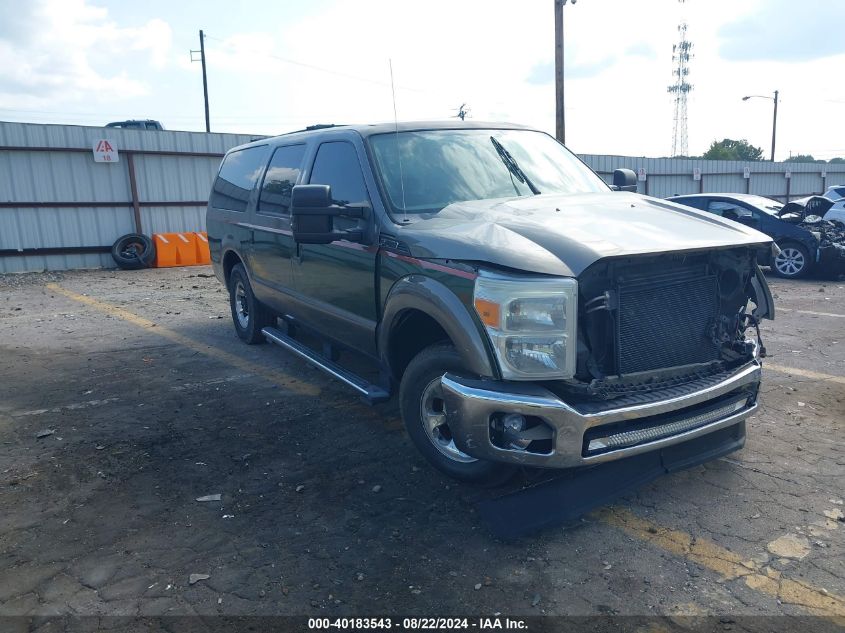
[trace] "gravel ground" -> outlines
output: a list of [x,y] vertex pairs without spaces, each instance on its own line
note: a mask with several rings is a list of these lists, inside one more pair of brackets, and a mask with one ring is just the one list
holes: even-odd
[[490,492],[456,484],[430,469],[414,450],[403,431],[394,402],[370,408],[321,373],[274,347],[242,345],[233,333],[225,292],[207,267],[132,272],[96,271],[0,276],[0,615],[49,614],[119,615],[218,614],[372,615],[376,614],[583,615],[821,614],[845,616],[845,559],[843,423],[845,416],[845,290],[842,283],[771,280],[780,314],[762,332],[770,353],[761,410],[749,421],[747,448],[723,459],[655,481],[613,505],[570,524],[513,542],[496,541],[478,522],[475,504]]

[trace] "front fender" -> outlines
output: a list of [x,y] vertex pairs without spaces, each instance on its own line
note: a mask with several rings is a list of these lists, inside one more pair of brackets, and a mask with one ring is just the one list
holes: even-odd
[[489,346],[467,308],[453,292],[443,283],[424,275],[413,274],[396,281],[393,285],[386,299],[382,317],[377,334],[378,349],[384,363],[389,364],[388,353],[390,334],[402,313],[407,310],[418,310],[426,314],[438,323],[448,335],[468,370],[479,376],[499,378],[498,368],[492,358]]

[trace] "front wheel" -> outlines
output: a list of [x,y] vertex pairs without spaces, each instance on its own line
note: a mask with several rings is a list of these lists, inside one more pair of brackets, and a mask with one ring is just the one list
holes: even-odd
[[452,345],[438,344],[422,350],[409,364],[402,378],[399,397],[402,417],[409,435],[415,446],[432,465],[445,474],[457,480],[488,485],[498,485],[508,480],[515,470],[509,465],[477,459],[462,452],[456,445],[447,421],[441,378],[447,372],[461,373],[464,369],[460,357]]
[[261,329],[273,324],[275,319],[273,314],[268,308],[258,301],[254,295],[245,270],[242,264],[236,264],[232,269],[229,279],[230,305],[234,325],[238,336],[248,344],[255,344],[265,342]]
[[778,276],[782,278],[800,278],[806,276],[809,271],[811,264],[808,250],[803,245],[792,243],[782,245],[780,253],[775,258],[772,265],[772,271]]

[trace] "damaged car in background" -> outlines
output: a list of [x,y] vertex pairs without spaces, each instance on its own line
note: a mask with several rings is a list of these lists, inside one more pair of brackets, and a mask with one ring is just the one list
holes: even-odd
[[[587,470],[593,479],[577,488],[588,496],[580,510],[602,501],[605,494],[645,481],[644,473],[665,472],[708,461],[744,446],[746,418],[757,410],[761,370],[760,319],[774,317],[773,301],[757,260],[772,247],[771,239],[756,230],[695,209],[635,194],[636,174],[618,169],[610,186],[548,134],[515,125],[434,122],[317,127],[233,148],[225,157],[209,201],[207,224],[214,271],[229,290],[235,332],[247,343],[271,341],[340,380],[372,403],[396,396],[410,440],[432,465],[457,480],[489,484],[502,482],[519,467]],[[602,475],[611,464],[627,465],[629,474]],[[372,372],[360,373],[361,360],[371,362]],[[378,430],[373,430],[374,455],[378,455]],[[535,504],[544,521],[549,506]],[[357,364],[341,362],[350,353]]]
[[729,193],[712,193],[669,197],[668,200],[708,212],[758,230],[770,236],[776,243],[778,250],[770,259],[762,252],[758,263],[771,266],[772,273],[784,278],[800,278],[812,274],[835,279],[845,273],[845,226],[831,210],[837,204],[822,196],[813,196],[793,201],[784,205],[772,199],[756,195]]

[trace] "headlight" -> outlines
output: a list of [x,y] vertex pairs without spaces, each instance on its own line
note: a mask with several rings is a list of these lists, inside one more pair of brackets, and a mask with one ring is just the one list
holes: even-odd
[[474,292],[474,306],[490,337],[504,378],[514,380],[570,378],[575,374],[577,345],[576,317],[577,313],[577,281],[569,278],[515,278],[481,275],[476,280]]

